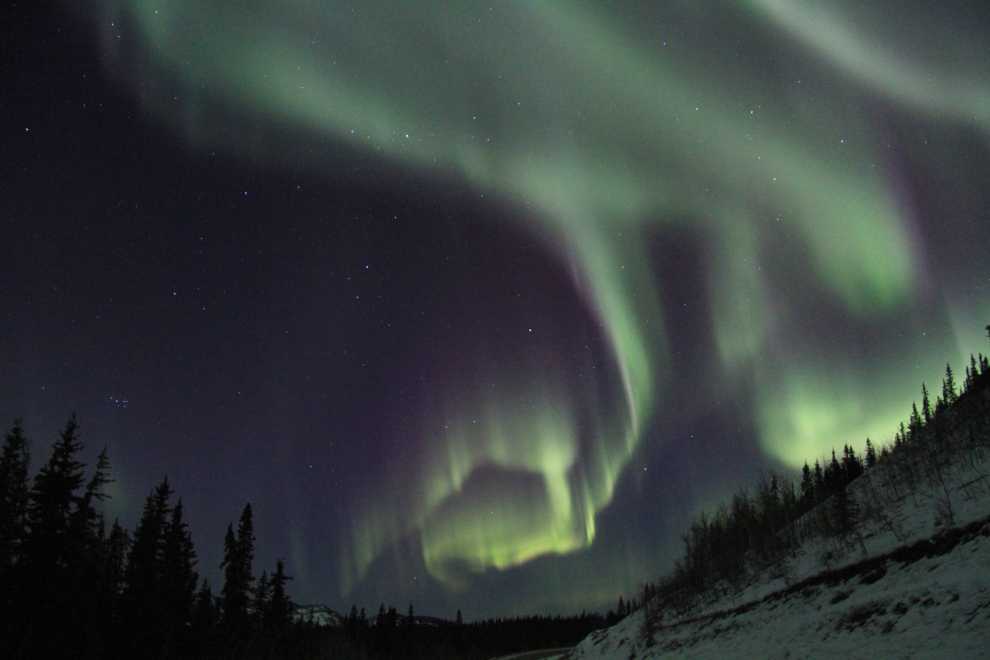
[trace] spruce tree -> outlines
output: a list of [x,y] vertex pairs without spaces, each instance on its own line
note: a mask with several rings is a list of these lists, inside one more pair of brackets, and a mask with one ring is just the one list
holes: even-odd
[[384,629],[386,618],[386,612],[383,601],[380,605],[379,611],[376,616],[375,625],[377,631],[381,631]]
[[95,470],[84,491],[82,497],[77,500],[75,508],[70,517],[69,525],[70,529],[69,534],[73,548],[72,554],[82,561],[88,560],[81,570],[94,575],[99,571],[99,566],[102,562],[101,552],[104,539],[104,522],[102,512],[97,511],[95,503],[104,501],[108,497],[104,490],[105,486],[113,481],[109,476],[110,466],[107,449],[105,446],[98,456]]
[[52,576],[67,562],[69,551],[68,541],[69,521],[79,497],[76,493],[84,484],[84,464],[75,458],[82,448],[77,436],[78,425],[74,414],[60,435],[60,439],[53,445],[52,455],[36,476],[30,493],[27,515],[26,561],[32,569]]
[[659,615],[659,605],[652,600],[647,600],[644,596],[643,605],[643,619],[640,625],[640,639],[647,648],[654,646],[656,642],[655,636],[657,631],[657,627]]
[[254,544],[256,539],[253,530],[253,513],[250,503],[247,503],[244,508],[240,519],[237,534],[237,542],[245,580],[248,585],[254,580],[252,572],[252,565],[254,557]]
[[[269,608],[269,620],[274,627],[280,627],[290,622],[292,605],[286,590],[286,582],[293,579],[284,572],[284,560],[280,558],[276,562],[276,568],[271,578],[271,594]],[[377,624],[383,622],[385,617],[384,607],[382,603]]]
[[225,626],[230,627],[243,620],[246,608],[246,595],[242,589],[243,578],[240,574],[241,568],[241,562],[239,558],[237,540],[231,522],[228,526],[225,534],[223,559],[220,566],[224,571],[224,583],[220,590],[221,602],[222,622]]
[[0,620],[7,621],[16,610],[17,595],[16,574],[26,533],[26,518],[29,501],[29,491],[28,470],[30,462],[28,441],[23,434],[20,419],[15,419],[12,429],[6,433],[0,457]]
[[845,482],[844,475],[842,468],[836,457],[835,451],[833,448],[831,457],[831,461],[827,467],[825,477],[827,490],[830,495],[840,488],[844,486]]
[[844,445],[842,464],[844,480],[843,485],[852,481],[862,474],[863,470],[862,464],[854,449],[848,445]]
[[204,578],[200,587],[196,594],[195,602],[192,619],[192,626],[195,631],[201,635],[206,634],[214,628],[217,622],[217,614],[213,595],[210,583],[208,578]]
[[814,489],[816,501],[820,501],[826,496],[825,481],[823,471],[821,467],[820,462],[816,459],[813,476]]
[[195,571],[196,555],[188,526],[183,520],[183,504],[180,498],[171,512],[169,521],[163,532],[162,569],[163,604],[166,611],[167,623],[171,630],[182,630],[191,620],[199,574]]
[[22,431],[20,419],[15,419],[12,429],[6,433],[0,457],[0,575],[5,575],[17,560],[26,531],[26,517],[29,500],[29,491],[28,471],[30,459],[28,442]]
[[916,403],[913,403],[908,425],[908,433],[913,438],[916,433],[920,430],[923,425],[922,419],[918,411]]
[[860,507],[852,494],[845,488],[841,488],[836,492],[832,502],[830,516],[834,534],[837,539],[848,542],[849,538],[853,535],[860,520]]
[[355,602],[353,603],[346,620],[346,627],[352,634],[357,632],[358,628],[358,610]]
[[922,402],[922,413],[924,424],[926,425],[930,423],[932,418],[932,408],[929,395],[925,384],[923,384],[922,395],[923,393]]
[[95,648],[99,641],[105,612],[99,608],[100,572],[103,568],[106,538],[102,517],[94,505],[105,497],[101,487],[108,481],[109,464],[105,450],[101,455],[96,472],[86,485],[84,465],[77,457],[84,447],[79,443],[77,418],[73,414],[52,448],[52,455],[34,478],[25,515],[26,532],[17,571],[19,615],[33,623],[30,629],[38,655],[55,657],[75,653],[78,648]]
[[162,614],[164,577],[165,535],[169,517],[169,499],[173,493],[166,476],[161,483],[147,496],[142,515],[133,536],[125,573],[126,590],[124,596],[132,612],[144,618],[160,618]]
[[104,564],[101,573],[101,582],[100,593],[109,614],[113,615],[116,610],[123,592],[126,560],[131,541],[130,536],[126,530],[115,520],[107,539],[104,555]]
[[868,437],[866,440],[866,466],[868,469],[872,468],[876,465],[877,461],[877,454],[875,448]]
[[954,378],[954,374],[949,363],[946,363],[946,374],[943,383],[943,388],[942,397],[948,407],[955,403],[958,397],[957,387]]
[[251,504],[247,503],[242,513],[236,537],[234,534],[232,524],[228,526],[225,541],[224,557],[220,567],[224,569],[225,581],[221,591],[223,614],[222,623],[229,628],[236,628],[245,625],[248,619],[248,607],[251,595],[251,585],[254,580],[252,573],[254,535]]
[[171,625],[165,579],[165,535],[170,514],[169,499],[173,493],[166,478],[147,496],[142,514],[133,536],[125,570],[125,588],[121,598],[123,606],[122,615],[129,638],[124,642],[133,656],[145,656],[157,654],[165,647]]
[[805,461],[802,471],[801,492],[801,503],[803,508],[808,509],[813,501],[814,495],[813,489],[814,487],[811,471],[807,461]]
[[256,619],[262,623],[267,623],[269,619],[269,612],[271,593],[271,586],[267,570],[264,569],[256,584],[253,593],[253,613]]
[[23,602],[28,617],[44,621],[54,621],[59,611],[77,607],[74,581],[70,568],[79,558],[74,555],[75,544],[70,532],[70,523],[81,496],[77,492],[84,484],[84,464],[76,458],[83,447],[78,438],[78,425],[73,414],[53,447],[52,455],[35,477],[31,488],[26,516],[27,533],[25,537],[21,577],[24,581]]

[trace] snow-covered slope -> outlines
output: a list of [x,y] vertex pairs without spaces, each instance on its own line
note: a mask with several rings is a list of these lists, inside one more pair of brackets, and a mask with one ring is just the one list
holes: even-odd
[[990,465],[985,447],[958,453],[947,467],[915,479],[910,488],[899,487],[882,469],[871,470],[850,485],[850,491],[863,508],[864,521],[854,542],[844,545],[820,536],[806,543],[778,568],[718,596],[694,603],[682,611],[664,610],[658,617],[652,646],[645,642],[644,610],[637,611],[610,629],[593,633],[566,657],[575,660],[627,660],[641,658],[762,658],[990,658]]
[[313,605],[295,605],[293,608],[293,620],[298,623],[307,623],[322,627],[338,627],[344,625],[345,617],[339,613],[324,605],[320,604]]

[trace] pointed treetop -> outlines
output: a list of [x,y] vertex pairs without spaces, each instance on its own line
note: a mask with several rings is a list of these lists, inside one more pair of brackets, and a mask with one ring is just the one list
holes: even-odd
[[947,362],[946,369],[946,375],[943,381],[943,387],[942,398],[947,406],[952,405],[957,400],[958,396],[954,379],[954,375],[950,366]]

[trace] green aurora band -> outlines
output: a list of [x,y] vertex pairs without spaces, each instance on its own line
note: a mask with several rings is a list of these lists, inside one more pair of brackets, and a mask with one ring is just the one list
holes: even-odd
[[[596,514],[606,507],[659,402],[667,352],[649,236],[663,225],[686,225],[704,239],[710,313],[725,372],[753,379],[762,444],[769,455],[793,467],[833,446],[885,436],[906,413],[920,378],[935,379],[944,360],[972,350],[971,339],[958,339],[951,355],[906,351],[875,361],[838,356],[823,362],[819,347],[774,338],[797,336],[787,304],[800,294],[780,289],[788,265],[850,318],[869,323],[905,314],[917,294],[918,262],[910,219],[885,171],[869,121],[854,108],[813,102],[814,96],[844,85],[875,94],[922,116],[947,116],[986,131],[990,114],[987,38],[974,38],[964,62],[944,60],[932,44],[893,40],[878,15],[851,5],[775,0],[715,4],[707,10],[685,2],[679,11],[719,12],[717,22],[698,22],[712,37],[687,36],[669,46],[623,2],[607,15],[596,2],[386,2],[105,0],[91,14],[119,70],[133,68],[127,54],[139,53],[142,95],[151,111],[180,126],[193,144],[286,161],[293,146],[259,145],[252,135],[216,135],[211,112],[254,116],[300,134],[321,136],[412,169],[462,181],[519,209],[529,226],[574,274],[575,284],[600,322],[619,382],[615,405],[599,406],[590,432],[581,414],[594,396],[561,385],[567,374],[518,368],[498,376],[514,385],[488,394],[479,376],[438,393],[434,422],[425,426],[410,468],[394,472],[379,498],[356,511],[346,538],[340,588],[346,593],[394,543],[418,535],[429,573],[453,588],[466,584],[472,573],[516,566],[542,555],[571,553],[593,543]],[[737,25],[748,25],[780,67],[733,68],[712,44]],[[598,585],[603,600],[629,585]]]

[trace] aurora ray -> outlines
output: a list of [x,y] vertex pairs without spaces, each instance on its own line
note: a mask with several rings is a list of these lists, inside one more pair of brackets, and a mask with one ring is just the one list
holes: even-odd
[[[776,48],[773,34],[751,37],[789,66],[717,70],[704,53],[724,35],[669,6],[667,19],[695,29],[673,49],[618,2],[610,11],[592,3],[446,2],[399,6],[392,2],[203,2],[108,0],[96,4],[95,21],[120,71],[140,70],[145,105],[203,147],[218,145],[255,158],[301,162],[299,154],[324,137],[376,157],[465,182],[514,205],[534,233],[568,266],[611,351],[619,394],[596,408],[591,395],[558,385],[563,373],[520,370],[499,375],[512,386],[498,397],[486,394],[478,374],[445,385],[407,474],[392,476],[378,499],[355,511],[340,583],[346,591],[393,542],[418,533],[426,565],[439,580],[457,586],[469,573],[518,565],[537,556],[586,548],[595,537],[595,515],[610,503],[615,486],[651,422],[668,353],[648,241],[659,226],[685,223],[706,241],[710,309],[722,364],[730,373],[752,372],[765,451],[791,465],[834,444],[884,432],[909,401],[909,390],[893,388],[869,410],[851,404],[850,392],[877,383],[881,367],[918,361],[910,346],[875,363],[841,364],[823,376],[788,309],[802,293],[787,289],[780,274],[799,259],[801,275],[848,317],[871,322],[904,314],[918,287],[910,218],[885,170],[868,119],[856,110],[820,106],[797,89],[839,87],[850,70],[862,89],[878,89],[894,103],[961,116],[990,109],[978,65],[955,72],[962,93],[946,97],[917,91],[918,74],[887,34],[869,50],[837,22],[794,1],[753,1],[718,5],[734,21],[747,26],[767,16],[795,33],[803,52]],[[296,144],[259,144],[255,135],[216,131],[214,116],[277,124],[302,136]],[[338,171],[332,158],[306,157],[312,168]],[[792,79],[798,66],[813,70],[817,83]],[[938,71],[943,63],[931,57],[922,71]],[[975,61],[990,62],[984,39]],[[589,407],[595,410],[590,428],[583,428]],[[926,373],[940,362],[925,356]],[[767,245],[786,245],[784,256]],[[126,56],[138,50],[139,65]]]

